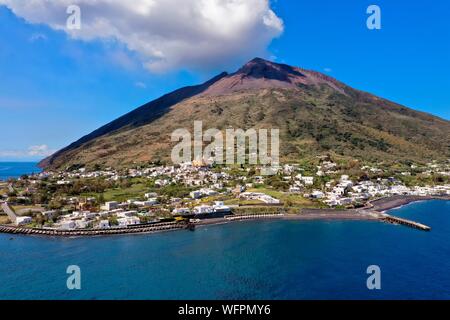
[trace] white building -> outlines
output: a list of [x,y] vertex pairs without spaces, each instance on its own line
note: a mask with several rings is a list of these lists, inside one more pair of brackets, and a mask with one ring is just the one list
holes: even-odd
[[71,184],[71,181],[62,180],[58,180],[60,181],[57,181],[57,185],[66,185]]
[[190,209],[188,208],[175,208],[172,212],[172,214],[177,215],[183,215],[190,214]]
[[64,220],[59,223],[59,229],[63,230],[67,230],[74,229],[76,227],[76,223],[74,221],[70,220]]
[[150,206],[154,205],[158,203],[156,199],[157,198],[153,198],[143,201],[133,201],[132,204],[142,207],[146,206]]
[[206,205],[202,205],[194,207],[194,213],[197,214],[208,214],[213,212],[213,207]]
[[108,220],[101,220],[98,224],[98,228],[103,229],[108,228],[110,227],[109,222]]
[[125,218],[135,216],[137,213],[137,211],[133,210],[129,210],[131,211],[127,211],[119,212],[117,213],[117,217],[121,218]]
[[135,225],[140,224],[140,219],[137,217],[131,216],[133,217],[129,217],[121,218],[117,220],[119,224],[120,227],[125,227],[129,225]]
[[83,212],[83,214],[84,218],[88,220],[91,219],[95,218],[97,215],[97,213],[86,211],[88,212]]
[[223,205],[225,204],[221,201],[215,201],[213,207],[214,212],[219,213],[226,213],[231,212],[231,211],[230,207]]
[[301,177],[301,179],[305,185],[313,185],[314,183],[314,177],[308,176],[303,176],[305,177]]
[[101,210],[110,211],[118,208],[118,202],[114,201],[108,201],[110,202],[106,202],[101,208]]
[[29,224],[30,223],[32,222],[32,218],[27,216],[17,216],[17,219],[16,217],[15,222],[16,226]]
[[311,194],[311,198],[320,199],[324,197],[324,193],[322,191],[314,190]]
[[89,225],[90,223],[88,221],[82,220],[76,220],[75,223],[75,227],[78,229],[86,229]]
[[144,197],[145,195],[145,198],[149,199],[147,198],[155,198],[159,195],[156,194],[158,193],[152,192],[148,193],[145,193]]
[[251,192],[244,192],[239,195],[240,198],[244,198],[250,200],[257,200],[270,204],[276,204],[280,203],[280,201],[268,195],[263,193]]

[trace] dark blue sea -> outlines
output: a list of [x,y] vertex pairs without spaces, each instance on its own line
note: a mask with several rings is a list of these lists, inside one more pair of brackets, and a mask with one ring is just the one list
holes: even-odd
[[[198,228],[194,231],[181,231],[156,234],[90,238],[61,239],[0,234],[0,299],[7,299],[450,299],[450,201],[429,201],[415,203],[393,211],[397,215],[413,219],[431,226],[433,231],[427,232],[378,222],[270,221],[239,222]],[[69,265],[78,265],[81,270],[81,290],[68,290],[66,284],[67,277],[66,270]],[[378,265],[381,271],[381,290],[369,290],[366,285],[367,275],[366,270],[369,265]]]
[[0,180],[6,180],[9,178],[17,178],[25,174],[29,174],[38,173],[42,170],[38,167],[36,162],[0,162]]

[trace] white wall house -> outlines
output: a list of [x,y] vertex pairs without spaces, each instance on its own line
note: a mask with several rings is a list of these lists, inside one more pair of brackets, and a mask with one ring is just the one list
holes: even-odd
[[74,229],[76,227],[76,223],[74,221],[70,220],[64,220],[59,223],[59,229],[63,230],[67,230]]
[[215,201],[213,207],[214,212],[219,213],[226,213],[231,212],[231,208],[227,206],[225,206],[223,201]]
[[118,202],[114,201],[108,201],[110,202],[106,202],[101,208],[102,210],[109,211],[113,210],[118,208]]
[[125,227],[131,225],[135,225],[140,224],[140,219],[137,217],[124,217],[126,218],[121,218],[117,220],[119,224],[119,227]]
[[147,206],[151,206],[156,204],[158,203],[156,199],[157,198],[153,198],[143,201],[132,201],[131,203],[137,206],[143,207]]
[[322,191],[314,190],[311,194],[311,198],[320,199],[324,197],[324,193]]
[[314,183],[314,177],[308,176],[303,176],[305,177],[301,177],[301,179],[305,185],[313,185]]
[[135,216],[137,213],[137,211],[133,210],[129,210],[131,211],[125,211],[117,213],[117,217],[121,218],[125,218]]
[[181,215],[190,214],[190,209],[188,208],[175,208],[174,210],[173,208],[172,214],[177,215]]
[[206,205],[202,205],[194,207],[194,213],[197,214],[208,214],[213,212],[213,207]]
[[89,225],[90,223],[88,221],[82,220],[76,220],[75,223],[75,227],[78,229],[86,229]]
[[143,196],[146,196],[144,197],[148,199],[149,198],[156,198],[158,196],[157,193],[153,192],[149,192],[151,193],[147,193]]
[[98,228],[103,229],[108,228],[110,227],[109,222],[108,220],[101,220],[98,224]]
[[27,216],[17,216],[16,221],[15,219],[15,223],[18,227],[20,225],[24,225],[28,224],[32,222],[32,218]]

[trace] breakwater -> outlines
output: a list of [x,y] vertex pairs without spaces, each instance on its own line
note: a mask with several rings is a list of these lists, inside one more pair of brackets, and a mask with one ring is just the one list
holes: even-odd
[[226,216],[225,218],[230,221],[242,220],[259,219],[269,219],[280,218],[284,216],[284,214],[282,213],[263,213],[261,214],[246,214],[238,215]]
[[136,225],[127,227],[117,228],[93,229],[67,230],[63,230],[40,228],[34,228],[18,227],[6,225],[0,225],[0,233],[19,234],[53,236],[63,236],[67,237],[74,236],[86,236],[109,235],[143,233],[158,232],[171,230],[192,229],[193,225],[188,223],[176,222],[168,222],[166,223],[161,223],[149,225]]
[[408,227],[413,228],[424,231],[430,231],[431,229],[430,227],[420,223],[402,218],[397,217],[388,215],[386,215],[382,220],[388,223],[395,224],[403,225]]

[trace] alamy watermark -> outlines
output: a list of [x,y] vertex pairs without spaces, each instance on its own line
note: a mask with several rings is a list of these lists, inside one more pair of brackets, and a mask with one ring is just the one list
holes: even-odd
[[371,30],[380,30],[381,28],[381,8],[377,5],[370,5],[367,9],[366,13],[370,15],[367,19],[366,24],[368,29]]
[[80,30],[81,28],[81,8],[77,5],[69,5],[66,10],[66,12],[68,15],[66,22],[66,28],[69,30]]
[[193,134],[186,128],[177,129],[171,134],[171,142],[178,142],[171,151],[171,159],[174,164],[179,164],[199,160],[209,163],[224,164],[230,165],[237,164],[261,165],[267,167],[277,167],[279,164],[279,129],[257,129],[251,128],[247,130],[229,128],[225,130],[225,136],[221,130],[214,128],[203,131],[203,121],[194,121],[194,130]]
[[370,290],[381,290],[381,268],[377,265],[371,265],[367,267],[366,273],[370,275],[367,279],[366,284],[367,288]]
[[67,279],[66,284],[67,288],[70,290],[81,290],[81,270],[79,266],[75,265],[71,265],[67,267],[66,272],[66,273],[70,275]]

